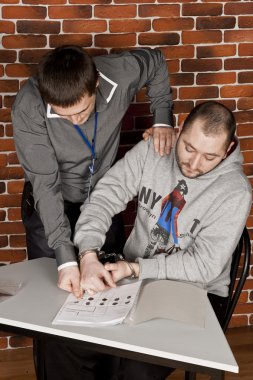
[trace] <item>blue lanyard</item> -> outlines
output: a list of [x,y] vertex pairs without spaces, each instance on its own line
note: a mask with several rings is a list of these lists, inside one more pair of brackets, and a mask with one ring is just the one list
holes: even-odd
[[95,156],[95,146],[96,142],[97,126],[98,114],[96,111],[95,116],[94,132],[92,140],[92,145],[86,136],[84,134],[80,128],[79,125],[75,124],[73,124],[74,127],[83,140],[84,142],[87,146],[91,152],[92,157],[92,161],[94,161],[96,157]]

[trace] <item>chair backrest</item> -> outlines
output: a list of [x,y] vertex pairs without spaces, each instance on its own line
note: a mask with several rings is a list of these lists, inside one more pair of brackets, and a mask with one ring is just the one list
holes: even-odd
[[[249,273],[250,263],[251,249],[251,245],[248,231],[246,227],[245,227],[242,234],[238,244],[233,254],[230,275],[231,280],[229,288],[229,293],[228,304],[224,320],[222,324],[222,328],[225,333],[240,295],[247,277],[248,277]],[[239,267],[242,261],[242,268]]]

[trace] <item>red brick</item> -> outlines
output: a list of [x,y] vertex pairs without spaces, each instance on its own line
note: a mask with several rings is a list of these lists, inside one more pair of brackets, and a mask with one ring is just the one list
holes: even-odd
[[197,3],[199,4],[183,4],[182,9],[182,14],[185,16],[217,16],[222,14],[222,4],[218,4],[212,3],[214,4],[210,4],[202,3],[204,4]]
[[10,64],[6,65],[6,75],[8,75],[10,77],[29,77],[36,74],[37,69],[37,65],[31,64]]
[[187,74],[181,73],[179,74],[171,74],[170,78],[170,82],[171,86],[193,85],[194,83],[194,74],[192,73]]
[[236,19],[235,17],[215,17],[211,16],[213,17],[198,17],[197,20],[196,29],[232,29],[235,27]]
[[251,16],[245,16],[243,17],[238,17],[238,24],[239,28],[246,28],[251,29],[253,24],[253,17]]
[[50,19],[80,19],[84,18],[84,19],[93,17],[92,16],[92,7],[88,5],[72,6],[68,6],[64,5],[66,6],[50,6],[48,9],[48,15]]
[[239,44],[238,53],[241,56],[253,56],[253,43],[242,43],[244,44]]
[[26,246],[26,239],[25,235],[11,235],[9,239],[10,239],[10,247],[17,248],[25,248]]
[[99,34],[95,36],[95,45],[99,47],[111,47],[124,46],[126,47],[131,46],[135,46],[136,44],[136,35],[133,33],[129,33],[127,34]]
[[169,60],[167,64],[168,66],[168,70],[170,74],[179,72],[180,70],[180,64],[179,59],[175,60]]
[[183,58],[192,58],[194,55],[194,47],[191,45],[186,45],[182,46],[177,46],[161,47],[160,49],[166,59]]
[[5,128],[6,132],[6,136],[9,137],[13,137],[13,129],[12,124],[6,124]]
[[18,49],[27,48],[31,48],[35,47],[36,48],[41,47],[45,47],[47,43],[46,37],[41,35],[16,35],[14,36],[3,36],[2,41],[2,43],[3,47],[8,49],[11,48]]
[[6,95],[5,97],[4,95],[4,107],[8,108],[12,108],[10,107],[12,106],[16,96],[17,95],[13,96],[15,95],[10,96]]
[[16,152],[12,153],[11,152],[8,156],[8,164],[11,165],[15,165],[19,164],[19,163]]
[[6,192],[6,186],[5,182],[0,182],[0,194],[2,194]]
[[199,73],[201,74],[197,74],[196,83],[199,85],[221,84],[237,83],[236,82],[236,73]]
[[[253,165],[243,165],[243,170],[246,176],[252,176],[253,174]],[[251,221],[250,216],[247,222],[247,226],[250,225],[248,226],[253,227],[253,222],[251,223],[250,223]]]
[[222,35],[221,31],[213,30],[210,30],[206,31],[183,31],[182,34],[182,43],[185,44],[196,44],[201,43],[199,44],[208,43],[218,43],[222,41]]
[[253,85],[240,85],[234,86],[230,85],[232,86],[223,86],[220,91],[221,97],[228,98],[240,97],[244,97],[253,96]]
[[91,46],[92,44],[92,36],[87,34],[73,34],[69,35],[50,35],[49,39],[50,47],[55,47],[66,44],[76,44],[82,46]]
[[28,50],[21,50],[19,53],[19,61],[22,63],[38,63],[44,55],[48,53],[52,49],[30,49]]
[[8,339],[6,338],[0,338],[0,349],[7,349],[8,347]]
[[197,56],[198,58],[215,57],[225,57],[232,56],[236,55],[236,45],[215,45],[213,46],[197,46]]
[[114,3],[117,4],[122,4],[127,2],[128,3],[144,3],[142,2],[149,3],[153,3],[157,0],[144,0],[146,1],[140,0],[126,0],[128,1],[124,0],[114,0]]
[[[242,151],[247,150],[251,150],[253,145],[253,138],[249,137],[251,138],[241,138],[240,141],[240,146]],[[243,114],[242,112],[236,112],[234,114],[237,121],[238,117],[239,119],[242,113]],[[252,120],[251,118],[250,122]]]
[[8,220],[11,221],[20,221],[21,219],[21,211],[20,207],[16,207],[18,208],[9,208],[8,211]]
[[23,21],[17,21],[17,29],[18,33],[22,33],[41,34],[56,34],[60,33],[60,22],[52,21],[29,21],[25,20]]
[[36,6],[6,6],[2,7],[2,18],[5,19],[42,19],[46,18],[47,14],[47,10],[46,7]]
[[[109,4],[113,1],[111,0],[69,0],[69,3],[72,4]],[[125,0],[122,1],[125,2]],[[132,1],[127,1],[130,2]],[[116,2],[115,0],[114,2]]]
[[139,16],[142,17],[168,17],[170,18],[175,17],[179,17],[180,15],[180,5],[176,4],[163,5],[159,4],[160,5],[139,5],[138,12],[139,10]]
[[12,34],[15,33],[15,23],[10,21],[0,21],[0,33],[8,34]]
[[153,20],[152,24],[154,31],[159,31],[157,32],[166,31],[175,31],[186,30],[190,30],[194,28],[194,19],[190,18],[161,18]]
[[0,236],[0,248],[6,247],[8,244],[8,240],[7,236]]
[[3,167],[7,165],[7,155],[3,154],[0,154],[0,167]]
[[192,101],[176,101],[174,102],[174,106],[173,108],[174,114],[184,114],[182,113],[188,114],[192,110],[194,106],[194,102]]
[[249,14],[253,14],[253,3],[248,1],[244,3],[237,1],[239,2],[234,3],[230,3],[228,2],[224,4],[224,12],[225,14],[236,15]]
[[13,336],[9,338],[9,345],[14,348],[21,347],[28,347],[32,346],[32,338],[21,336]]
[[253,123],[250,123],[246,124],[237,124],[237,134],[239,137],[244,136],[252,136],[253,127]]
[[238,75],[238,83],[253,83],[253,71],[248,71],[244,72],[239,72]]
[[[11,122],[11,114],[10,109],[0,109],[0,122]],[[1,149],[3,145],[1,139],[0,141],[0,152],[1,150]]]
[[[58,4],[65,4],[66,2],[66,0],[39,0],[39,4],[49,5]],[[38,4],[38,0],[22,0],[22,3],[27,4],[33,4],[37,5]]]
[[15,147],[14,143],[12,139],[1,139],[0,142],[0,152],[7,151],[15,151]]
[[[246,163],[252,163],[253,161],[253,151],[245,151],[247,152],[243,152],[244,162],[244,163],[248,164]],[[251,218],[250,216],[250,219],[252,219],[253,217]]]
[[237,304],[237,306],[236,306],[234,314],[248,314],[253,313],[253,303],[248,303],[244,304]]
[[137,14],[137,10],[136,5],[96,5],[94,9],[94,16],[98,18],[115,19],[120,19],[125,18],[123,19],[131,18],[135,18]]
[[63,23],[63,32],[68,33],[80,33],[103,32],[107,30],[107,24],[105,20],[64,20]]
[[132,20],[115,20],[109,21],[109,28],[110,32],[114,33],[133,32],[145,32],[150,30],[151,28],[151,21],[146,19],[140,20],[134,19]]
[[249,69],[253,69],[253,58],[228,58],[230,59],[226,59],[224,65],[225,70],[234,70]]
[[202,87],[193,87],[185,88],[183,87],[179,89],[179,94],[180,99],[205,99],[218,98],[219,96],[219,91],[218,87],[214,86],[204,86]]
[[4,210],[0,210],[0,221],[4,221],[6,217],[6,212]]
[[248,324],[248,317],[245,315],[233,315],[231,319],[229,324],[229,328],[245,326],[249,325]]
[[26,259],[26,250],[24,249],[1,249],[0,252],[0,261],[6,262],[10,262],[15,263],[13,262],[18,262],[22,261]]
[[210,71],[218,71],[222,69],[222,61],[219,59],[183,59],[182,62],[181,67],[183,72],[200,72],[205,71],[203,72]]
[[24,185],[24,182],[22,181],[11,181],[7,183],[7,187],[9,195],[10,194],[18,194],[22,193]]
[[9,179],[21,179],[24,177],[24,173],[22,168],[20,167],[5,167],[7,168],[2,168],[0,174],[0,179],[8,180]]
[[4,79],[6,80],[0,80],[0,92],[5,92],[3,93],[9,92],[7,93],[17,92],[19,88],[19,84],[18,80],[8,80]]
[[16,4],[17,4],[21,1],[19,0],[1,0],[1,4],[13,4],[11,5]]
[[232,30],[234,31],[227,30],[229,31],[224,31],[224,42],[252,42],[253,40],[253,35],[252,30]]
[[180,38],[179,34],[175,33],[140,33],[138,37],[138,41],[140,45],[175,45],[179,44],[180,40]]
[[[253,97],[248,97],[250,98],[242,98],[238,99],[237,106],[238,104],[238,109],[240,110],[244,110],[253,109]],[[253,133],[253,128],[252,131]]]
[[[23,223],[19,222],[4,222],[0,224],[0,233],[3,234],[23,234],[25,230],[24,229]],[[8,203],[4,206],[5,207],[7,207],[12,206],[12,204]],[[2,200],[1,195],[0,199],[0,203],[2,203],[1,200]],[[18,205],[17,204],[13,204],[13,205],[14,206]],[[15,196],[11,196],[12,198]],[[3,206],[2,204],[1,207],[3,207]],[[18,203],[17,201],[16,203]]]

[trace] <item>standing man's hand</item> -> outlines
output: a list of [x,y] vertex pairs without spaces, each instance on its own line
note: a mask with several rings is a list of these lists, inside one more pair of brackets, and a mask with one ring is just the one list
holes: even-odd
[[176,140],[176,134],[174,128],[170,127],[154,127],[147,129],[143,134],[143,138],[146,142],[151,135],[154,143],[155,151],[158,153],[162,156],[166,153],[166,154],[170,154],[171,149],[174,145]]
[[79,270],[77,266],[71,266],[61,269],[58,273],[58,287],[69,292],[71,292],[78,298],[82,296],[80,289],[80,274]]
[[81,280],[80,282],[82,291],[85,291],[91,295],[104,290],[110,287],[116,287],[116,285],[112,278],[111,273],[105,269],[104,265],[100,263],[97,257],[96,252],[89,252],[82,258],[80,264]]

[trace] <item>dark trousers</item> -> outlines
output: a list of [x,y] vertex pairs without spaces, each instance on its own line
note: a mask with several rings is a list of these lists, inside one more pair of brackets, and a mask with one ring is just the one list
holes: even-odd
[[[34,259],[42,257],[50,257],[54,258],[55,256],[54,250],[48,246],[43,225],[39,215],[34,208],[34,202],[31,183],[26,182],[24,188],[22,199],[21,213],[26,232],[26,238],[28,259]],[[107,253],[115,252],[118,253],[122,253],[125,242],[125,237],[123,219],[121,213],[113,217],[111,226],[106,235],[106,240],[104,246],[101,248]],[[74,229],[78,218],[80,214],[80,208],[83,203],[72,203],[68,201],[64,201],[64,210],[70,224],[72,234],[71,239],[73,238]]]

